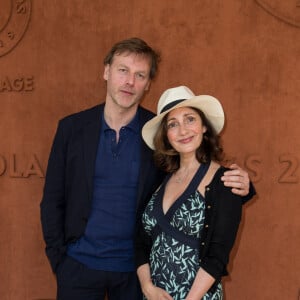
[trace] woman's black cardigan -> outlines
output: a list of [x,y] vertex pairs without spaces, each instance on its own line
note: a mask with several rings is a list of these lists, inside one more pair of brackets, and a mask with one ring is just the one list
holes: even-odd
[[[221,281],[221,277],[228,274],[226,267],[228,263],[230,252],[233,246],[238,230],[239,225],[241,218],[242,206],[245,201],[244,197],[239,196],[232,193],[230,187],[225,187],[221,179],[224,173],[227,169],[221,166],[217,171],[212,181],[205,189],[205,224],[199,242],[199,267],[203,269],[217,280],[214,285]],[[152,244],[151,237],[144,231],[141,223],[139,223],[135,246],[136,254],[136,267],[148,263]],[[252,186],[252,192],[251,198],[255,192]]]

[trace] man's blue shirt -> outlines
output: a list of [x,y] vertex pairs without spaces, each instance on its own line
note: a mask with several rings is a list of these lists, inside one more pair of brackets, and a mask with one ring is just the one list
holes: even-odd
[[137,196],[137,188],[140,165],[140,147],[141,139],[138,113],[128,125],[121,128],[119,134],[119,140],[117,144],[116,139],[116,132],[108,126],[103,117],[95,166],[94,183],[94,188],[92,208],[84,235],[76,242],[68,246],[68,254],[90,268],[100,270],[108,271],[127,272],[135,270],[133,255],[134,255],[134,248],[133,244]]

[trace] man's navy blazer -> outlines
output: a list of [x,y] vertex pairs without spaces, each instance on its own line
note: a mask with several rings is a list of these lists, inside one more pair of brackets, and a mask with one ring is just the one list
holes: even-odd
[[[56,134],[53,143],[49,158],[44,188],[43,197],[41,203],[41,220],[44,238],[46,243],[46,253],[49,259],[53,271],[55,272],[56,268],[65,254],[66,250],[68,244],[75,241],[81,237],[84,233],[91,208],[93,192],[93,181],[97,149],[100,135],[101,119],[104,108],[104,103],[89,109],[66,117],[59,122]],[[141,140],[141,155],[140,174],[138,179],[137,206],[137,217],[138,219],[151,195],[161,182],[163,177],[163,173],[158,171],[154,166],[152,150]],[[139,106],[140,131],[144,124],[155,115],[153,113]]]

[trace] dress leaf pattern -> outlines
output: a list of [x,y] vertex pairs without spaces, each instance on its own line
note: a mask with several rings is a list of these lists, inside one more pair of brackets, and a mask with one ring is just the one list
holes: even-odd
[[[199,268],[199,249],[190,247],[189,245],[177,240],[168,233],[161,231],[158,235],[154,236],[150,257],[150,267],[153,283],[157,286],[164,289],[172,296],[174,300],[184,300],[190,290]],[[177,208],[171,218],[170,224],[173,228],[179,230],[189,236],[200,238],[205,219],[205,200],[199,192],[195,191]],[[158,223],[156,216],[153,212],[155,203],[158,200],[156,192],[150,200],[143,215],[143,226],[148,235],[152,236],[152,230]],[[220,282],[213,293],[209,292],[201,299],[205,300],[222,300],[222,286]]]

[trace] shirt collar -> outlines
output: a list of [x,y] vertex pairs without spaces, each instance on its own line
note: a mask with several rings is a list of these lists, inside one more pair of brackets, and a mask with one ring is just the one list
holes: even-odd
[[[139,133],[139,112],[138,109],[134,117],[127,125],[123,126],[123,128],[127,128],[131,130],[136,133]],[[104,118],[104,114],[102,114],[101,123],[101,131],[104,132],[108,130],[112,130],[107,123]]]

